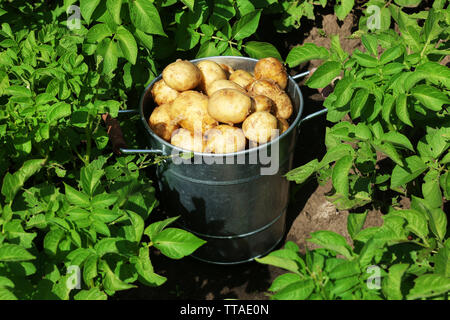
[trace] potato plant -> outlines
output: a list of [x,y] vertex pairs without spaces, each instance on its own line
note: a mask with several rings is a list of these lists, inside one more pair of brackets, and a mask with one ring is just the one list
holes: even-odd
[[[374,4],[382,7],[385,25],[374,32],[362,27],[353,36],[361,38],[365,51],[356,50],[350,55],[341,49],[338,37],[332,37],[330,50],[309,43],[292,49],[285,61],[292,67],[311,59],[323,59],[323,63],[305,83],[312,88],[322,88],[335,81],[334,91],[326,98],[324,105],[328,110],[327,120],[335,124],[326,130],[326,155],[321,159],[315,159],[289,172],[285,177],[300,184],[315,175],[321,184],[331,181],[333,188],[328,198],[340,210],[350,210],[348,221],[348,232],[353,240],[353,248],[341,235],[328,231],[319,231],[312,234],[310,241],[322,247],[301,255],[296,244],[288,243],[283,248],[257,261],[278,266],[290,271],[275,280],[270,289],[273,299],[447,299],[450,288],[448,224],[448,204],[450,193],[449,165],[450,161],[449,68],[439,62],[449,53],[446,45],[450,15],[445,1],[435,1],[432,9],[411,15],[406,14],[402,7],[415,6],[421,1],[370,1],[367,5]],[[383,226],[362,229],[368,209],[380,209],[385,212]],[[399,208],[398,196],[409,199],[410,208]],[[379,286],[371,287],[371,271],[376,269]],[[392,17],[399,33],[390,27]]]

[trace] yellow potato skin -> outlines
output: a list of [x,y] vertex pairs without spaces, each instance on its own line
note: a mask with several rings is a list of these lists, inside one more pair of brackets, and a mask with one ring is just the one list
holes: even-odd
[[252,97],[253,101],[254,99],[254,105],[253,112],[261,111],[265,111],[272,112],[270,111],[274,108],[274,104],[273,100],[272,100],[266,96],[262,95],[257,95]]
[[287,120],[283,119],[277,119],[279,133],[280,135],[286,131],[289,127],[290,126]]
[[269,142],[272,136],[272,135],[277,128],[277,118],[270,113],[266,111],[259,111],[254,113],[253,113],[244,121],[242,125],[242,129],[246,138],[250,140],[259,144]]
[[153,110],[151,115],[149,119],[149,126],[158,136],[167,141],[171,141],[172,132],[179,128],[175,121],[174,122],[171,116],[171,104],[170,103],[166,104],[163,104],[157,107]]
[[287,93],[282,90],[277,84],[268,80],[263,79],[261,80],[257,80],[250,85],[249,91],[250,95],[254,96],[261,95],[267,96],[269,98],[274,101],[274,112],[277,118],[288,119],[292,115],[293,109],[292,103]]
[[234,127],[227,125],[218,125],[212,129],[208,130],[205,135],[206,139],[206,143],[204,151],[211,153],[231,153],[240,151],[245,149],[246,143],[246,138],[241,128]]
[[208,113],[217,121],[228,124],[235,124],[243,122],[251,111],[252,105],[252,101],[249,96],[236,89],[222,89],[215,92],[210,98],[208,104]]
[[162,77],[167,85],[173,89],[179,91],[184,91],[196,88],[200,84],[201,78],[201,73],[199,69],[192,63],[188,61],[184,60],[178,60],[172,63],[165,67],[162,73]]
[[272,57],[267,57],[269,58],[264,58],[259,60],[256,64],[254,70],[255,79],[257,80],[264,79],[268,79],[273,81],[277,83],[280,88],[284,90],[287,85],[287,73],[285,68],[283,64],[277,59]]
[[234,72],[234,69],[230,66],[226,64],[220,63],[219,64],[224,71],[225,71],[227,78],[228,79],[230,75]]
[[227,76],[225,72],[220,65],[213,61],[208,60],[204,60],[196,64],[202,75],[199,87],[203,92],[206,92],[206,88],[212,83],[217,80],[227,80]]
[[246,93],[246,90],[236,83],[232,81],[228,80],[222,80],[217,80],[213,82],[206,88],[207,94],[208,96],[212,96],[216,91],[223,89],[233,89]]
[[202,133],[218,124],[216,120],[211,117],[208,112],[208,97],[199,92],[191,90],[183,92],[173,101],[171,109],[171,116],[180,126],[192,132]]
[[204,141],[203,136],[198,134],[194,134],[190,131],[184,128],[180,128],[175,131],[170,141],[172,145],[176,146],[183,149],[196,152],[203,152],[204,148]]
[[244,70],[240,69],[239,69],[235,71],[230,75],[229,80],[234,82],[240,85],[241,87],[246,88],[254,81],[254,77],[248,72]]
[[154,83],[154,84],[151,90],[151,93],[154,100],[157,105],[161,105],[173,102],[179,94],[179,92],[178,91],[173,89],[167,85],[163,79],[162,79]]

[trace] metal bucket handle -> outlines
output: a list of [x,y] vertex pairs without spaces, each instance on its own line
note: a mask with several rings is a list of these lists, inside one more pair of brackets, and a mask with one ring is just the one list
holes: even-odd
[[[304,122],[312,119],[316,117],[327,113],[328,109],[325,108],[308,115],[299,121],[298,127],[299,126]],[[305,76],[310,74],[310,71],[308,71],[292,76],[293,81],[294,80],[298,80],[304,77]]]

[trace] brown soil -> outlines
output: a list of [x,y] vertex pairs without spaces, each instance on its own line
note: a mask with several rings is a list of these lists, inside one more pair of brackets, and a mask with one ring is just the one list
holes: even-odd
[[[117,293],[114,299],[237,299],[260,300],[268,298],[267,292],[273,280],[285,271],[278,268],[268,266],[253,262],[232,266],[221,266],[204,263],[189,257],[176,261],[168,259],[160,254],[153,253],[151,258],[156,272],[169,278],[163,286],[156,288],[140,286],[136,289]],[[343,235],[352,243],[346,230],[348,211],[338,211],[335,206],[326,199],[325,195],[330,189],[330,185],[324,186],[318,186],[316,181],[312,179],[300,187],[292,183],[291,188],[291,203],[287,213],[286,236],[279,247],[287,240],[296,242],[304,252],[306,244],[310,249],[314,248],[306,240],[312,232],[320,230],[331,230]],[[301,138],[297,145],[294,160],[294,168],[304,164],[315,158],[321,158],[326,150],[324,143],[326,122],[325,117],[320,117],[302,124]],[[343,49],[350,53],[356,48],[360,48],[361,44],[359,40],[348,39],[356,22],[354,16],[349,15],[342,24],[338,23],[333,15],[322,15],[322,25],[316,21],[327,36],[339,33]],[[321,46],[330,47],[330,40],[321,35],[319,29],[311,25],[308,32],[299,30],[297,34],[289,34],[290,40],[281,40],[284,47],[284,54],[297,43],[313,42]],[[301,86],[305,99],[305,115],[320,109],[324,98],[317,91]],[[382,224],[381,211],[370,211],[367,217],[365,226],[377,226]],[[310,65],[303,65],[291,71],[294,73],[317,66],[317,61],[313,61]],[[269,43],[275,38],[267,34]],[[155,214],[164,214],[158,211],[151,215],[156,218]]]

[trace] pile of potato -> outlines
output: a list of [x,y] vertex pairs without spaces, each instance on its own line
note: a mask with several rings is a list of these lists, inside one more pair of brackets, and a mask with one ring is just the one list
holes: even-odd
[[184,149],[196,152],[215,153],[231,153],[254,147],[270,141],[273,136],[273,129],[279,129],[279,135],[289,128],[288,119],[292,116],[293,108],[289,95],[284,91],[288,80],[286,70],[282,63],[275,58],[270,57],[259,60],[255,66],[253,74],[243,70],[233,70],[230,66],[209,60],[203,60],[196,64],[183,60],[178,60],[166,66],[162,73],[162,79],[156,82],[151,89],[151,94],[157,106],[153,111],[149,120],[150,127],[160,137],[174,145]]

